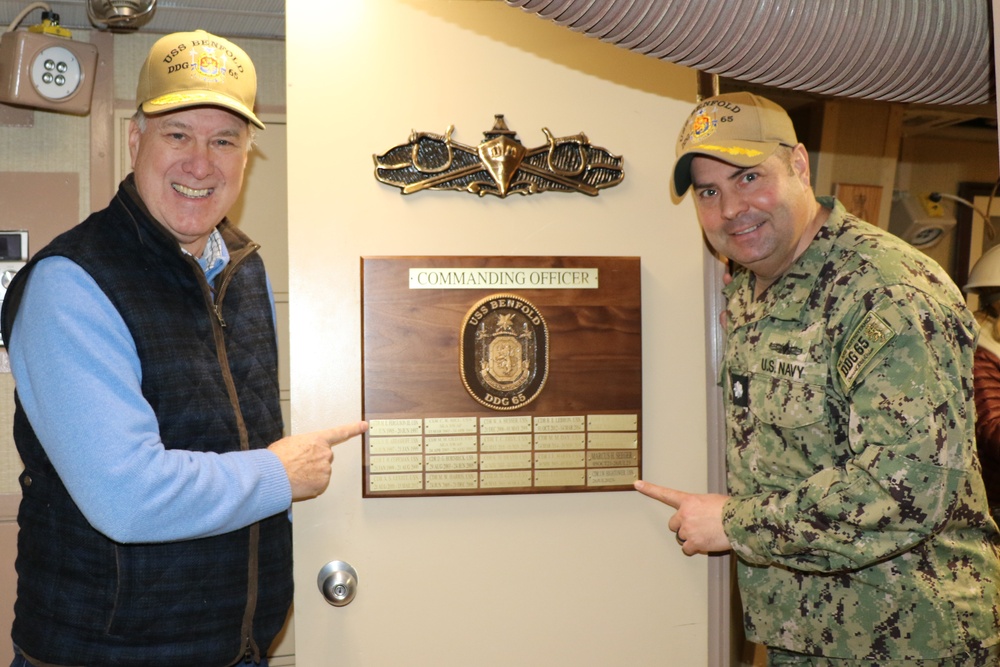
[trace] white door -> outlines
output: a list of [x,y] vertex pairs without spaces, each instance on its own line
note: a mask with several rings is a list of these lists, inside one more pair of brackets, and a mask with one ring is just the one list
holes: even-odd
[[[597,255],[642,257],[644,478],[700,492],[706,489],[705,329],[702,297],[703,243],[691,207],[670,204],[666,179],[676,133],[694,100],[695,74],[588,39],[496,2],[447,2],[443,0],[287,0],[291,390],[292,430],[303,433],[361,417],[360,257],[382,255]],[[670,511],[633,492],[362,499],[362,446],[356,441],[337,448],[332,484],[325,495],[294,508],[296,664],[306,667],[609,665],[706,665],[708,650],[707,558],[685,558],[665,526]],[[408,195],[374,180],[372,155],[407,141],[411,130],[441,133],[454,124],[454,140],[476,146],[500,112],[526,147],[544,145],[543,126],[559,137],[584,131],[593,143],[625,157],[625,181],[595,197],[557,193],[500,198],[457,192],[424,192]],[[349,562],[360,576],[357,596],[348,606],[332,607],[320,595],[315,578],[325,563],[336,560]]]
[[[254,147],[249,157],[241,196],[227,216],[262,247],[260,252],[265,264],[274,294],[279,344],[279,378],[280,402],[286,433],[290,432],[289,345],[288,317],[289,301],[288,276],[287,193],[287,129],[284,116],[264,113],[259,115],[266,125],[266,130],[257,132]],[[295,637],[294,613],[271,649],[270,667],[294,665]]]

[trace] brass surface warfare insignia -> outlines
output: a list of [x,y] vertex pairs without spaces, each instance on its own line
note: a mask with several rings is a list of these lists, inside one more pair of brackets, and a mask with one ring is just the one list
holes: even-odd
[[496,115],[494,128],[484,133],[485,139],[477,146],[466,145],[452,140],[453,126],[449,126],[445,135],[412,131],[407,144],[398,145],[381,155],[373,155],[376,180],[400,188],[403,195],[425,190],[458,190],[483,195],[490,194],[503,198],[512,193],[527,195],[546,191],[577,192],[596,197],[601,189],[616,185],[623,180],[623,158],[591,144],[584,133],[565,137],[554,137],[547,128],[542,128],[548,144],[534,148],[526,148],[508,128],[502,115]]
[[878,351],[883,347],[895,336],[895,332],[883,319],[873,312],[868,312],[861,322],[852,333],[838,360],[838,372],[845,387],[850,387]]
[[530,302],[514,294],[495,294],[481,300],[472,307],[464,318],[460,338],[460,371],[464,385],[475,400],[485,406],[498,410],[514,410],[527,405],[539,395],[546,381],[548,370],[548,328],[541,314]]

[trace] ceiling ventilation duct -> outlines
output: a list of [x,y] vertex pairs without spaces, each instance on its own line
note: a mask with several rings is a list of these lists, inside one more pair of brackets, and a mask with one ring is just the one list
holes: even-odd
[[989,103],[993,95],[989,3],[984,0],[838,0],[826,3],[814,0],[505,0],[506,4],[553,21],[558,24],[636,52],[702,71],[754,84],[834,96],[897,102],[956,105]]
[[93,25],[99,29],[114,32],[133,32],[151,19],[156,5],[156,0],[87,0],[87,6],[88,18]]

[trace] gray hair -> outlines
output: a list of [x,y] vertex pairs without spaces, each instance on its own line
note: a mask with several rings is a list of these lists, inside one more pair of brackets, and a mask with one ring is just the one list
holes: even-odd
[[[147,116],[140,106],[136,111],[131,118],[136,124],[141,132],[145,133],[147,126]],[[254,149],[256,138],[257,127],[247,120],[246,124],[248,131],[248,140],[247,151]]]

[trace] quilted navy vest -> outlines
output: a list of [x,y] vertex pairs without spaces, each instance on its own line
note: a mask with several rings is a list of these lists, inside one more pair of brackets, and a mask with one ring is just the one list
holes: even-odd
[[[17,402],[13,436],[24,464],[16,569],[19,577],[12,638],[27,656],[50,664],[153,667],[159,665],[227,666],[248,654],[260,659],[284,623],[292,596],[291,524],[284,513],[225,535],[170,543],[120,545],[92,528],[69,496]],[[71,259],[91,275],[122,316],[135,341],[142,370],[142,392],[156,413],[165,447],[218,453],[264,447],[281,437],[276,341],[263,264],[252,241],[225,220],[220,227],[232,262],[215,282],[215,307],[206,278],[192,258],[182,255],[176,242],[146,211],[128,178],[109,207],[54,240],[19,271],[4,300],[2,323],[8,341],[26,279],[36,261],[56,254]]]

